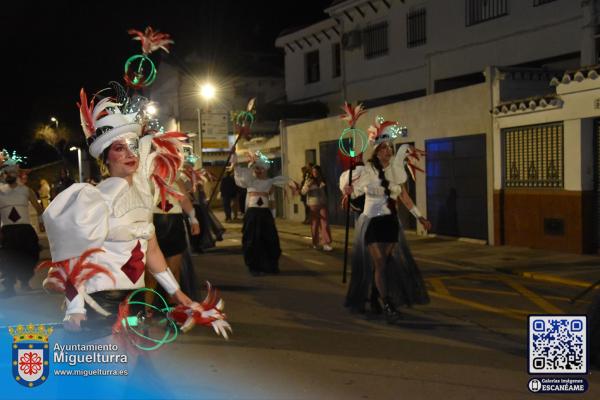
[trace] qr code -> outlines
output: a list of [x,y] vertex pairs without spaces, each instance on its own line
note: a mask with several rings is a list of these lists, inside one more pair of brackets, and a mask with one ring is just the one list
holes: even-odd
[[529,374],[587,374],[587,357],[586,316],[552,315],[540,316],[529,316]]

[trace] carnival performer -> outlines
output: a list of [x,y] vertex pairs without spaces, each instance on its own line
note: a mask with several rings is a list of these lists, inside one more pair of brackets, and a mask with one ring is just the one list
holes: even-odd
[[250,274],[257,276],[267,273],[279,273],[278,263],[281,252],[278,234],[275,224],[274,212],[271,208],[269,197],[273,190],[273,185],[284,188],[290,179],[281,175],[273,178],[267,178],[267,172],[272,162],[259,151],[255,153],[250,153],[250,161],[247,169],[237,165],[237,155],[232,155],[232,163],[234,167],[234,177],[237,185],[247,189],[246,211],[243,222],[243,234],[242,243],[245,263],[249,269]]
[[326,184],[322,174],[320,166],[314,165],[310,172],[310,176],[306,179],[300,193],[306,196],[306,202],[309,208],[310,213],[312,244],[315,249],[319,247],[322,240],[322,249],[325,251],[332,251],[331,242],[332,242],[330,229],[328,219]]
[[[94,321],[101,327],[121,316],[128,297],[133,291],[144,286],[144,275],[146,268],[176,303],[185,308],[209,317],[210,323],[217,332],[226,335],[227,324],[222,313],[215,308],[209,309],[193,301],[184,294],[169,267],[157,242],[152,221],[152,211],[159,196],[166,203],[166,193],[174,195],[175,191],[170,187],[182,162],[178,143],[185,135],[175,132],[139,137],[142,131],[140,110],[135,111],[135,104],[118,90],[116,98],[105,97],[94,106],[95,97],[88,103],[86,94],[82,88],[79,107],[82,125],[89,147],[89,153],[98,160],[109,176],[96,186],[84,183],[74,184],[59,194],[50,204],[43,215],[47,230],[52,260],[39,266],[50,268],[43,287],[65,294],[66,300],[66,314],[64,325],[67,330],[80,330],[82,320]],[[113,326],[113,332],[121,327],[120,319]],[[86,303],[91,309],[86,311]]]
[[209,208],[207,202],[207,197],[204,188],[206,183],[214,179],[213,175],[204,169],[194,169],[198,158],[194,155],[186,157],[184,161],[183,173],[181,176],[186,192],[190,197],[194,207],[200,226],[200,234],[191,238],[191,244],[195,252],[201,253],[207,249],[215,247],[216,241],[223,241],[222,235],[225,231],[224,227],[217,219]]
[[0,297],[7,298],[15,295],[15,284],[18,279],[21,289],[25,291],[31,290],[29,282],[33,275],[35,266],[38,262],[40,249],[37,235],[30,221],[29,205],[33,206],[39,216],[43,213],[34,191],[25,185],[19,184],[18,179],[21,173],[18,163],[21,157],[2,151],[3,155],[0,159],[0,171],[4,178],[5,185],[0,189],[0,241],[1,245],[0,254],[0,266],[2,266],[4,291],[0,293]]
[[[383,311],[388,322],[393,323],[402,317],[397,306],[429,303],[429,299],[422,276],[408,247],[396,208],[396,199],[399,198],[426,230],[431,228],[430,222],[422,216],[403,186],[407,179],[404,164],[417,154],[412,146],[402,144],[394,158],[393,145],[398,123],[378,120],[375,125],[369,128],[369,139],[373,147],[373,155],[364,166],[359,166],[353,171],[352,184],[348,186],[348,171],[344,172],[340,178],[340,187],[346,196],[356,198],[364,194],[365,198],[364,208],[355,227],[355,235],[352,258],[352,274],[345,305],[355,311],[364,312],[370,289],[380,296],[383,302]],[[377,298],[371,296],[371,308],[376,313],[382,309]]]

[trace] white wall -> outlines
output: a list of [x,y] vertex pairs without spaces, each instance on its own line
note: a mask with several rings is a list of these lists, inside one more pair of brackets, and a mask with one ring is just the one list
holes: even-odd
[[[370,24],[387,20],[389,33],[389,55],[369,60],[365,59],[362,48],[344,51],[347,100],[361,100],[382,97],[422,89],[432,88],[435,80],[483,71],[486,65],[513,65],[580,51],[581,19],[582,11],[578,2],[573,0],[559,0],[534,8],[530,0],[509,0],[509,15],[467,27],[465,27],[465,1],[453,0],[407,0],[404,4],[394,0],[389,11],[382,2],[375,0],[376,14],[365,2],[350,1],[328,10],[332,15],[342,21],[340,25],[330,19],[278,38],[275,45],[285,49],[286,92],[289,101],[310,101],[341,92],[342,78],[331,78],[331,45],[341,39],[332,32],[331,39],[326,39],[321,32],[324,28],[336,26],[340,32],[362,29]],[[427,44],[414,48],[406,48],[406,14],[414,6],[425,6],[427,11]],[[320,55],[321,81],[309,84],[305,83],[304,54],[318,48]],[[304,48],[291,51],[284,45],[299,40]],[[355,22],[351,22],[341,12],[344,6],[353,6],[347,9]],[[352,8],[359,3],[365,17],[361,16]],[[307,36],[314,46],[308,46],[303,40]],[[313,33],[320,37],[321,43],[312,38]]]
[[[416,147],[423,149],[426,139],[468,135],[485,133],[488,150],[491,155],[491,117],[489,113],[491,106],[491,89],[489,83],[484,83],[371,109],[359,120],[357,127],[366,130],[373,122],[376,115],[382,115],[387,119],[398,120],[409,128],[409,136],[401,141],[415,143]],[[319,142],[337,140],[345,126],[339,116],[327,118],[295,125],[287,126],[283,132],[282,147],[284,170],[289,176],[297,181],[301,180],[301,168],[305,163],[305,149],[316,149],[319,161]],[[492,191],[493,173],[491,167],[491,158],[487,157],[489,161],[488,174],[488,235],[490,242],[493,242],[493,232]],[[425,177],[420,173],[417,177],[416,194],[416,201],[422,212],[427,211]],[[302,206],[298,214],[293,213],[293,203],[300,204],[300,199],[296,197],[286,199],[286,217],[295,220],[303,220]]]

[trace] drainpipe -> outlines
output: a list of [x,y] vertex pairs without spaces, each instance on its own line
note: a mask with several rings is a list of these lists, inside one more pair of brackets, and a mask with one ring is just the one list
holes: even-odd
[[581,3],[582,12],[581,53],[580,60],[581,66],[594,65],[598,63],[598,59],[596,51],[596,9],[595,0],[582,0]]

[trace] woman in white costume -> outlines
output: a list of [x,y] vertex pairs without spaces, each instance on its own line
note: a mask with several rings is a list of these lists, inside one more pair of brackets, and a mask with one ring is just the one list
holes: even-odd
[[173,191],[167,185],[175,180],[177,169],[181,164],[181,156],[176,150],[181,134],[173,133],[139,138],[142,129],[137,112],[130,112],[132,104],[126,99],[120,98],[116,104],[111,98],[101,99],[94,108],[94,99],[89,104],[82,88],[80,110],[83,129],[86,136],[90,154],[101,161],[108,170],[110,176],[95,187],[84,183],[74,184],[57,196],[42,215],[48,233],[52,262],[43,287],[64,293],[66,298],[65,329],[78,331],[83,320],[105,320],[107,316],[117,314],[119,305],[134,290],[144,286],[144,275],[146,268],[165,290],[177,303],[201,310],[201,306],[182,292],[177,281],[169,269],[157,242],[152,221],[152,211],[159,195],[153,195],[152,180],[161,196]]
[[422,277],[408,247],[396,209],[396,199],[400,199],[426,230],[431,228],[430,222],[423,217],[402,185],[406,182],[405,162],[410,155],[412,148],[408,145],[402,145],[394,158],[393,141],[398,130],[398,123],[383,121],[369,128],[370,141],[374,148],[372,158],[363,166],[357,166],[352,175],[352,184],[348,186],[348,171],[344,172],[340,178],[340,189],[353,199],[365,194],[364,208],[356,224],[352,260],[352,274],[345,305],[355,311],[364,312],[370,289],[376,295],[371,297],[371,308],[376,313],[381,313],[377,292],[383,301],[383,310],[388,322],[394,322],[401,316],[396,306],[428,303],[429,299]]
[[240,187],[247,189],[246,208],[242,229],[243,233],[242,244],[245,262],[251,274],[257,276],[267,273],[279,273],[278,263],[281,252],[278,234],[275,224],[274,212],[271,208],[271,196],[274,186],[284,187],[290,181],[288,177],[280,176],[268,179],[267,172],[272,161],[258,151],[250,155],[250,161],[246,169],[236,164],[237,160],[236,156],[231,157],[234,168],[234,176],[236,184]]

